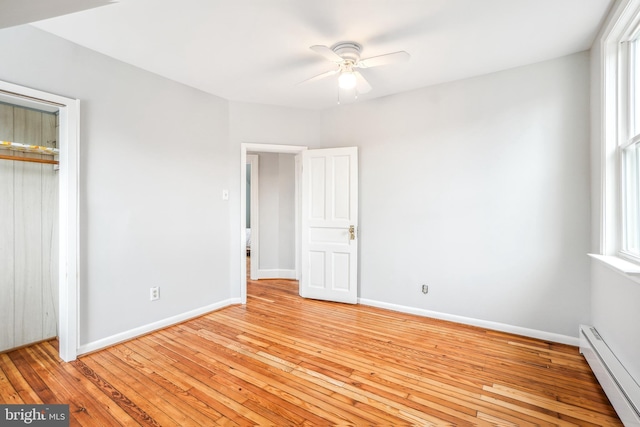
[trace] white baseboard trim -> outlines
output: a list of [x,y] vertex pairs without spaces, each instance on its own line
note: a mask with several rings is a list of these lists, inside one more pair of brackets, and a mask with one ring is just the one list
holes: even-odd
[[259,269],[257,272],[258,279],[289,279],[296,280],[296,274],[295,270],[283,269]]
[[360,304],[411,314],[459,323],[509,333],[530,337],[547,341],[577,346],[580,344],[580,338],[527,328],[489,321],[461,316],[449,314],[418,308],[387,303],[374,300],[364,299],[359,299]]
[[100,350],[107,347],[147,334],[154,331],[168,327],[228,306],[236,304],[241,304],[240,298],[232,298],[217,303],[206,306],[187,312],[158,321],[117,334],[86,344],[79,346],[77,354],[80,355]]

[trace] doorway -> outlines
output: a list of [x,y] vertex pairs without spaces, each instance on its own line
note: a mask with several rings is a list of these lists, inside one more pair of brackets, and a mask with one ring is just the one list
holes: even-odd
[[65,361],[75,360],[77,356],[78,342],[78,290],[79,268],[78,255],[79,227],[78,178],[79,162],[78,143],[79,127],[79,101],[72,99],[0,81],[0,101],[6,103],[33,109],[54,112],[58,115],[58,137],[59,160],[57,204],[59,208],[58,225],[59,240],[58,245],[58,269],[57,280],[59,300],[58,335],[60,357]]
[[[247,201],[247,192],[246,167],[250,153],[266,153],[287,154],[296,155],[294,176],[295,182],[295,198],[298,199],[300,188],[300,166],[298,153],[299,154],[308,148],[304,146],[297,146],[243,143],[241,146],[241,163],[240,216],[241,231],[240,260],[246,260],[246,247]],[[295,240],[294,244],[295,258],[295,279],[299,279],[300,273],[300,261],[299,257],[300,239],[300,219],[299,204],[296,200],[295,205]],[[240,262],[240,298],[242,304],[246,304],[247,298],[247,262]],[[252,225],[251,237],[252,265],[256,262],[254,258],[255,254],[256,239],[258,239],[258,247],[259,245],[259,238]],[[252,188],[256,185],[252,182]]]
[[252,280],[269,279],[296,279],[295,260],[295,219],[296,205],[295,180],[295,158],[293,154],[253,152],[247,155],[247,164],[250,171],[247,182],[247,244],[247,252],[251,260],[250,276]]
[[0,353],[57,337],[58,321],[58,236],[58,178],[57,173],[58,117],[57,108],[37,109],[0,101],[0,176],[0,234],[2,242],[0,248]]

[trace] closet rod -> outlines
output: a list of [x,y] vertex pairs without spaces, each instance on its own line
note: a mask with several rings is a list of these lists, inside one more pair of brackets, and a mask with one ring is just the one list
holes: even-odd
[[59,161],[47,159],[30,158],[8,155],[1,155],[0,153],[0,159],[9,160],[10,160],[39,163],[50,164],[56,165],[59,164]]
[[31,153],[47,155],[59,155],[59,149],[52,147],[41,146],[25,144],[15,142],[5,141],[0,141],[0,149],[5,149],[13,151],[27,152]]

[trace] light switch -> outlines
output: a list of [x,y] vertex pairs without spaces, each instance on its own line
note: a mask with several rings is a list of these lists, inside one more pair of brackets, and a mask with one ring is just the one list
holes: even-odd
[[229,191],[227,190],[223,190],[222,193],[222,199],[226,201],[230,200],[229,199]]

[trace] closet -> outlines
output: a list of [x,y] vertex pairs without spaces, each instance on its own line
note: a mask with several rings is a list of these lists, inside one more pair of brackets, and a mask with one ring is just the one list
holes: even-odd
[[58,117],[56,112],[41,111],[16,105],[0,103],[0,352],[57,336],[58,304],[58,183],[57,161]]

